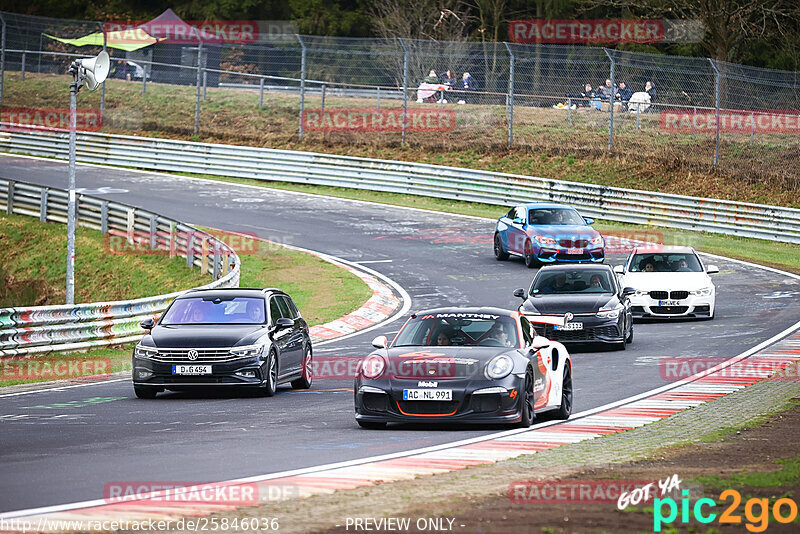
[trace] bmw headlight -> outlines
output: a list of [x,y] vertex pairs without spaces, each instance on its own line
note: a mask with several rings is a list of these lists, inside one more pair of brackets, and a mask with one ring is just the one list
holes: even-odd
[[590,244],[593,245],[603,245],[603,238],[602,236],[598,236],[591,239]]
[[710,296],[714,291],[714,286],[710,286],[708,287],[703,288],[693,291],[689,292],[693,295],[698,296]]
[[238,359],[254,357],[260,354],[262,350],[263,346],[261,345],[252,345],[248,346],[236,347],[230,350],[231,356]]
[[598,311],[596,315],[598,318],[611,319],[617,318],[622,310],[621,306],[616,307],[608,309],[606,308],[602,308]]
[[534,238],[538,243],[546,245],[554,245],[556,244],[556,240],[554,238],[543,236],[538,235]]
[[636,290],[634,294],[635,296],[639,297],[643,296],[647,296],[649,295],[649,291],[643,290]]
[[509,375],[513,369],[513,361],[508,355],[501,354],[490,360],[486,367],[486,374],[489,379],[502,379]]
[[144,346],[137,344],[134,350],[134,356],[138,358],[142,358],[149,359],[158,356],[158,352],[157,348]]

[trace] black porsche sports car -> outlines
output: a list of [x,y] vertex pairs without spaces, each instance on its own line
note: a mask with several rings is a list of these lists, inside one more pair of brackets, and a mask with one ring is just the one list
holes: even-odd
[[[493,308],[441,308],[419,312],[411,316],[390,344],[384,335],[372,341],[377,350],[363,360],[355,380],[355,419],[364,428],[383,428],[390,422],[439,422],[491,424],[506,423],[529,427],[537,413],[551,411],[557,418],[568,419],[572,409],[572,368],[569,354],[562,344],[537,336],[532,324],[519,312]],[[565,324],[565,318],[547,317],[546,322]]]
[[551,339],[566,343],[576,342],[583,343],[611,343],[623,351],[633,340],[633,321],[629,297],[636,292],[633,288],[621,288],[617,278],[610,265],[556,265],[541,267],[528,290],[518,288],[513,294],[524,301],[518,309],[531,321],[543,315],[561,316],[568,312],[573,315],[573,319],[563,326],[556,325],[546,326],[543,335]]
[[148,332],[136,346],[133,353],[133,386],[138,398],[154,398],[159,391],[195,389],[205,387],[237,387],[256,388],[266,396],[273,396],[279,383],[290,382],[292,387],[304,389],[312,385],[312,349],[308,326],[290,297],[278,289],[231,288],[196,290],[185,293],[174,300],[157,322],[149,318],[140,324]]

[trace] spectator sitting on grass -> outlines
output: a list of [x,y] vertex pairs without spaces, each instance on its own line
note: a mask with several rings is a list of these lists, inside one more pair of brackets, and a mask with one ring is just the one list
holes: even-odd
[[628,102],[632,96],[632,92],[625,82],[620,82],[618,90],[615,96],[617,100],[622,102],[623,104]]

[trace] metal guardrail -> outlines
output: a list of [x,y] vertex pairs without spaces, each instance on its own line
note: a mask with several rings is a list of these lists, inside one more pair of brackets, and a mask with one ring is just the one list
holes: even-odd
[[[701,231],[795,243],[800,243],[800,209],[703,198],[611,187],[527,176],[407,162],[219,144],[201,143],[87,132],[78,134],[78,160],[83,162],[122,166],[161,171],[173,171],[373,190],[507,206],[523,202],[541,200],[567,203],[579,208],[584,215],[613,221]],[[0,142],[0,150],[57,158],[66,158],[68,133],[34,130],[26,126],[25,132],[11,131]],[[0,123],[5,130],[19,126]]]
[[[84,349],[92,346],[115,344],[137,340],[142,334],[139,324],[143,319],[159,315],[174,298],[184,291],[132,300],[71,305],[0,308],[0,357],[17,356],[60,350]],[[78,195],[78,224],[115,237],[124,246],[135,246],[136,240],[145,236],[149,250],[162,250],[166,254],[185,257],[189,266],[197,266],[212,275],[214,281],[202,287],[238,287],[241,261],[235,251],[211,235],[174,220],[133,207],[84,195]],[[33,216],[44,222],[66,222],[67,191],[13,181],[0,179],[0,207],[5,213]]]

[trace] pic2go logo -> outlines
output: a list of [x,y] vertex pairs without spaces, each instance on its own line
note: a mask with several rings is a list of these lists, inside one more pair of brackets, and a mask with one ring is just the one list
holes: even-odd
[[[705,525],[718,519],[719,524],[742,524],[742,517],[736,512],[742,501],[741,494],[735,489],[726,489],[719,496],[719,500],[724,502],[731,498],[730,503],[722,514],[718,516],[710,510],[718,506],[714,500],[709,498],[698,499],[692,507],[688,497],[690,490],[683,490],[680,505],[681,521],[684,525],[692,519]],[[792,499],[782,498],[775,501],[771,508],[768,498],[751,498],[744,504],[745,528],[751,532],[764,532],[769,525],[770,513],[778,523],[786,524],[794,521],[798,515],[798,506]],[[661,532],[662,525],[674,523],[678,517],[679,506],[675,499],[669,498],[660,499],[656,498],[654,502],[654,512],[653,526],[654,532]],[[668,511],[665,517],[665,506]]]

